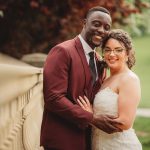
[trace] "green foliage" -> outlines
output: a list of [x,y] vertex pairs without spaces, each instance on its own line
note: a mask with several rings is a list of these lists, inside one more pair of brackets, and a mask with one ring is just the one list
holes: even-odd
[[139,139],[142,144],[143,148],[143,150],[149,150],[150,148],[150,118],[138,117],[137,117],[134,124],[134,128]]
[[87,10],[92,7],[97,5],[105,7],[111,12],[112,19],[114,24],[118,24],[127,25],[126,18],[128,18],[132,13],[141,12],[142,8],[147,6],[140,0],[133,0],[136,2],[128,3],[124,0],[119,1],[117,0],[107,1],[109,0],[88,0],[84,1],[78,0],[24,0],[8,0],[6,1],[1,1],[0,4],[0,50],[3,52],[15,57],[20,58],[24,54],[36,52],[43,52],[48,53],[49,49],[56,44],[73,37],[80,33],[82,26],[82,20]]
[[136,54],[136,64],[134,68],[135,71],[140,78],[141,84],[142,96],[140,104],[140,107],[150,108],[150,99],[149,101],[150,95],[149,88],[150,84],[149,86],[150,80],[149,76],[150,74],[150,60],[149,62],[150,58],[150,49],[149,51],[150,45],[150,36],[144,36],[146,37],[135,38],[133,39],[134,43],[135,50]]
[[129,32],[130,32],[132,37],[144,36],[145,35],[150,35],[150,20],[149,18],[150,14],[150,10],[146,10],[141,14],[134,14],[129,17],[131,18],[128,18],[130,21],[129,25],[125,27],[124,28]]

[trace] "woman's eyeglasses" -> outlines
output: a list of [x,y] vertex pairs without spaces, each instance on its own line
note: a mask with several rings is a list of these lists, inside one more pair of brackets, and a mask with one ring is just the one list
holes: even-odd
[[103,51],[104,54],[111,54],[113,52],[115,54],[120,54],[125,50],[123,48],[119,48],[112,50],[108,48],[104,48]]

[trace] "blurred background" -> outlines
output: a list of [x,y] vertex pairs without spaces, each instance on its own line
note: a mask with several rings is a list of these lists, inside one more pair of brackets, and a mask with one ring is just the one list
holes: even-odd
[[[133,39],[134,46],[136,53],[136,64],[133,70],[138,74],[141,80],[142,94],[141,103],[140,101],[139,108],[150,109],[150,94],[149,89],[150,85],[150,77],[149,79],[150,71],[150,18],[150,0],[110,0],[112,1],[104,0],[6,0],[0,0],[0,51],[1,55],[6,54],[4,55],[10,56],[18,60],[27,62],[38,67],[42,67],[47,54],[52,47],[57,44],[66,40],[74,37],[79,34],[82,28],[82,21],[87,10],[92,7],[98,5],[105,7],[111,12],[113,23],[113,28],[120,28],[124,29],[129,32]],[[144,117],[137,117],[134,125],[137,134],[139,138],[143,145],[143,150],[150,150],[150,118]],[[42,60],[41,64],[37,63]]]

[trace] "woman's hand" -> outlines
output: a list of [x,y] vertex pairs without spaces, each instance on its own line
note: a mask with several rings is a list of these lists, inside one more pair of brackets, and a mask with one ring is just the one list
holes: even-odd
[[82,109],[83,109],[89,112],[93,113],[93,109],[92,106],[89,101],[87,97],[85,95],[83,99],[80,95],[79,98],[77,100]]

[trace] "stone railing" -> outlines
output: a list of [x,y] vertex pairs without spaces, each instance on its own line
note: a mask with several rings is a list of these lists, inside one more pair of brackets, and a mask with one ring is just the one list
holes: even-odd
[[30,66],[20,66],[8,64],[0,64],[0,150],[37,150],[42,149],[39,144],[40,138],[40,131],[43,109],[43,105],[42,82],[42,70],[43,69]]

